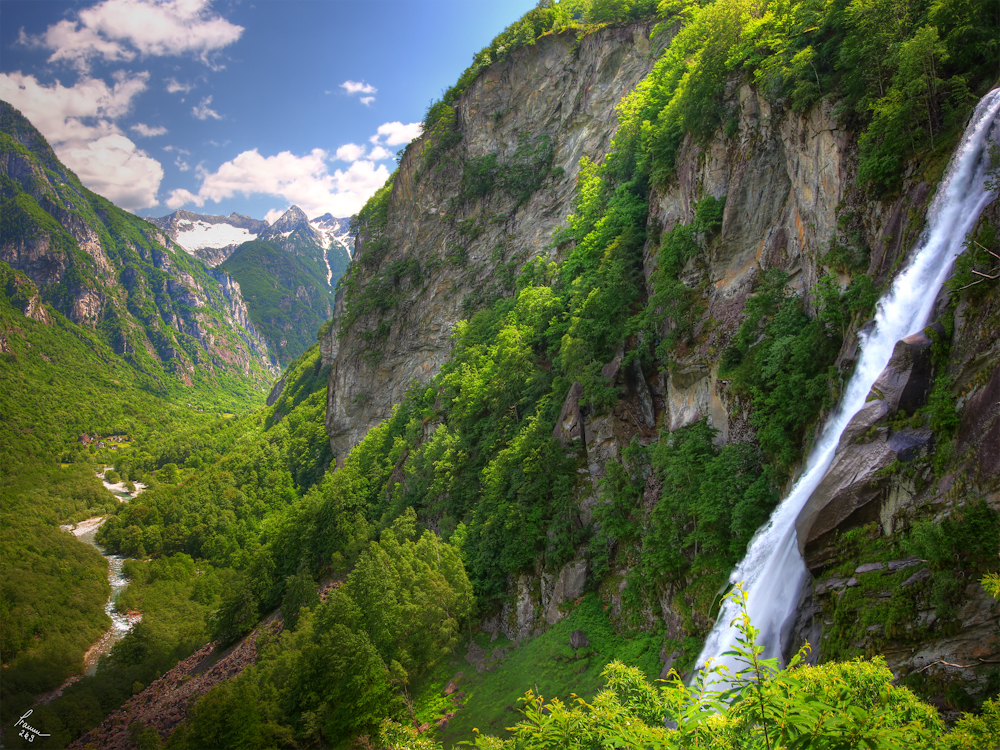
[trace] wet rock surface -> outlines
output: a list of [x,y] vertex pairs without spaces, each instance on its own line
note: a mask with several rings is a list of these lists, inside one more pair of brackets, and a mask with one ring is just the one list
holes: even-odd
[[[897,463],[909,463],[929,452],[934,442],[934,433],[929,428],[905,426],[894,430],[888,422],[898,414],[913,414],[926,404],[934,376],[930,349],[934,341],[922,331],[897,342],[888,363],[873,385],[866,404],[850,421],[841,436],[834,459],[824,478],[803,508],[796,522],[799,549],[809,567],[815,571],[835,557],[831,535],[836,530],[844,531],[881,518],[883,501],[890,493],[889,469]],[[944,330],[936,323],[933,332],[940,336]]]

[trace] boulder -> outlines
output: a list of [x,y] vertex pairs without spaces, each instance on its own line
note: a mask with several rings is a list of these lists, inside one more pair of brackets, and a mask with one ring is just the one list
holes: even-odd
[[871,428],[885,418],[889,412],[888,404],[882,398],[867,402],[853,417],[843,431],[837,449],[838,454],[848,446],[863,438]]
[[449,682],[443,691],[443,695],[448,696],[456,692],[459,682],[464,675],[465,674],[459,670]]
[[[884,421],[901,410],[911,414],[925,404],[933,381],[933,368],[929,351],[934,341],[922,331],[898,341],[888,363],[871,388],[867,403],[850,421],[841,436],[835,457],[823,480],[806,503],[796,521],[799,549],[811,569],[822,567],[827,555],[821,551],[822,539],[836,528],[851,528],[879,518],[879,502],[888,479],[876,474],[897,460],[908,463],[932,446],[933,434],[929,429],[906,428],[891,432]],[[938,323],[934,328],[942,333]]]
[[933,340],[922,332],[918,332],[897,342],[888,363],[873,385],[868,399],[880,399],[886,402],[889,412],[893,414],[901,410],[911,414],[925,404],[933,381],[933,371],[930,353]]
[[671,366],[669,370],[668,391],[669,429],[672,432],[697,421],[710,412],[710,406],[712,390],[712,370],[704,364],[695,364]]
[[275,383],[270,391],[265,404],[269,407],[276,403],[283,391],[286,379],[285,375],[281,375],[283,376]]
[[615,357],[612,361],[602,367],[601,374],[605,377],[615,382],[621,369],[622,362],[622,358],[620,355]]
[[871,503],[880,496],[882,483],[874,480],[873,474],[894,462],[895,456],[884,437],[887,430],[883,429],[881,439],[870,443],[849,445],[837,454],[825,477],[802,509],[796,522],[799,549],[811,567],[806,547],[851,518],[851,526],[861,524],[878,517],[878,503]]
[[904,463],[909,463],[930,450],[934,441],[934,433],[928,428],[906,428],[892,433],[887,440],[887,445],[896,455],[898,460]]

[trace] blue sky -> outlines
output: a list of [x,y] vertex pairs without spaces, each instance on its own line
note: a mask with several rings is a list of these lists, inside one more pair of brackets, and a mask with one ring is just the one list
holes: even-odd
[[294,203],[313,217],[328,211],[340,217],[354,213],[395,168],[394,155],[416,134],[428,103],[456,81],[478,50],[535,4],[535,0],[113,0],[74,2],[57,0],[0,0],[0,98],[20,109],[46,137],[61,159],[92,189],[141,216],[162,216],[178,208],[209,214],[239,213],[272,219]]

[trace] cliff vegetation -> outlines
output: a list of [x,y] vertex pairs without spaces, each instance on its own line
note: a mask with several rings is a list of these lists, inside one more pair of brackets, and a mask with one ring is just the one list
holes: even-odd
[[[36,712],[60,743],[173,748],[347,746],[432,748],[465,740],[487,748],[539,747],[980,747],[1000,732],[997,622],[996,587],[1000,478],[996,328],[997,202],[985,210],[928,329],[897,344],[886,387],[840,446],[848,480],[829,488],[839,514],[800,532],[800,549],[813,578],[794,627],[796,643],[810,642],[785,670],[762,656],[744,608],[737,654],[744,666],[724,684],[684,683],[724,598],[745,602],[728,575],[797,472],[816,431],[838,400],[879,297],[920,232],[925,206],[977,97],[996,82],[1000,20],[989,3],[948,0],[796,2],[566,0],[543,3],[498,36],[426,114],[424,135],[405,150],[399,169],[351,223],[357,244],[333,316],[257,411],[148,433],[114,460],[119,473],[153,479],[151,489],[114,512],[99,534],[104,545],[142,561],[130,567],[149,617],[123,640],[99,673]],[[183,708],[141,714],[146,702],[237,653],[251,653],[219,683],[185,694]],[[212,638],[197,667],[154,676]],[[7,292],[26,311],[32,294]],[[516,86],[525,86],[521,108],[509,102]],[[93,726],[133,693],[124,710]]]

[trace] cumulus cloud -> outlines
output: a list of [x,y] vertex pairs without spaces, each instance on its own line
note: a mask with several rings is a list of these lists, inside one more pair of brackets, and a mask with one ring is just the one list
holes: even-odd
[[135,97],[145,89],[149,74],[117,75],[113,86],[102,80],[85,77],[69,88],[57,81],[47,86],[40,83],[34,76],[14,72],[0,74],[0,97],[20,110],[53,144],[75,140],[92,140],[119,131],[112,121],[127,114]]
[[164,175],[163,169],[159,162],[151,158],[125,136],[116,134],[104,137],[92,142],[64,147],[59,153],[61,159],[74,170],[83,183],[95,192],[107,198],[117,205],[130,210],[159,205],[156,194]]
[[172,77],[165,80],[166,84],[165,89],[168,93],[189,93],[194,87],[194,83],[181,83],[175,78]]
[[200,104],[192,108],[192,112],[193,116],[200,120],[205,120],[210,119],[221,120],[223,116],[209,107],[213,98],[212,96],[202,98]]
[[368,158],[374,161],[379,161],[394,158],[395,154],[382,146],[377,146],[368,154]]
[[177,168],[182,172],[186,172],[190,170],[190,166],[181,156],[177,156],[174,163]]
[[359,82],[348,80],[339,85],[348,93],[352,95],[357,93],[368,94],[375,94],[378,90],[370,84],[363,82]]
[[336,159],[341,161],[352,162],[356,161],[365,155],[365,146],[352,143],[348,143],[338,148],[335,155]]
[[87,70],[92,60],[98,58],[108,61],[130,61],[139,56],[171,56],[191,54],[212,66],[212,54],[238,40],[244,29],[210,11],[211,0],[105,0],[77,13],[75,19],[65,19],[51,26],[42,35],[30,37],[23,35],[19,41],[52,50],[49,62],[66,62],[81,70]]
[[375,96],[366,96],[360,98],[360,101],[363,105],[368,106],[375,101]]
[[396,121],[380,125],[376,134],[369,139],[372,144],[379,145],[397,146],[407,144],[422,134],[423,130],[422,123],[418,122],[406,124]]
[[200,171],[201,184],[197,194],[185,189],[172,190],[166,204],[173,211],[189,203],[201,207],[208,201],[219,202],[239,193],[245,196],[259,194],[280,197],[290,204],[298,205],[308,216],[317,216],[328,212],[341,217],[355,214],[376,190],[384,184],[389,175],[387,168],[367,160],[354,161],[346,170],[338,169],[331,173],[328,167],[328,152],[316,148],[308,154],[299,156],[286,151],[272,156],[263,156],[256,150],[242,152],[234,159],[223,164],[214,172]]
[[141,137],[154,137],[164,135],[168,132],[167,128],[160,126],[151,127],[143,123],[137,123],[129,128],[131,130]]
[[16,72],[0,74],[0,97],[21,111],[47,139],[59,158],[91,189],[129,210],[158,205],[156,195],[163,176],[162,166],[124,135],[114,121],[129,113],[134,98],[147,88],[148,74],[115,73],[113,85],[84,76],[75,85],[67,87],[56,81],[50,85],[43,85],[33,76]]
[[268,210],[264,217],[264,221],[268,223],[268,224],[272,224],[284,214],[287,210],[287,208],[284,210],[272,208]]

